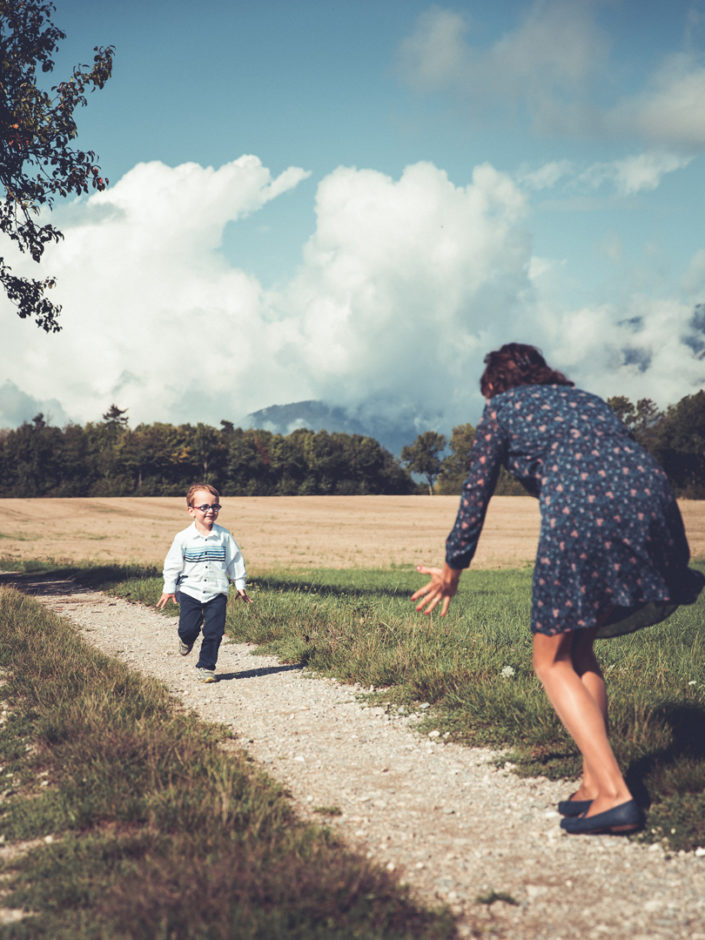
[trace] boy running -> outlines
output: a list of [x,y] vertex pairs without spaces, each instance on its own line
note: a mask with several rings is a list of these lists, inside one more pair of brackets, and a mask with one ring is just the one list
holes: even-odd
[[169,600],[180,605],[178,632],[180,653],[185,656],[190,653],[202,628],[203,637],[196,667],[200,681],[216,682],[215,669],[219,647],[224,634],[226,609],[230,580],[234,582],[238,597],[249,603],[251,599],[246,592],[246,572],[244,560],[238,546],[229,531],[214,522],[220,509],[218,490],[209,484],[197,483],[191,486],[186,494],[187,510],[194,521],[189,527],[176,534],[165,560],[163,592],[156,606],[162,610]]

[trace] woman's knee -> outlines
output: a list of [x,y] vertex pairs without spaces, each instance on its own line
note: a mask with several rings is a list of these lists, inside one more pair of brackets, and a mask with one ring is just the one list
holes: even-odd
[[559,634],[551,636],[535,633],[533,641],[533,669],[538,679],[543,683],[549,678],[553,670],[562,662],[570,657],[570,636],[566,634]]

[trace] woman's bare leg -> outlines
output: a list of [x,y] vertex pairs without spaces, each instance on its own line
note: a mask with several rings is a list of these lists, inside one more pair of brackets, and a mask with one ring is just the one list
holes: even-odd
[[[593,816],[633,799],[615,758],[607,736],[607,728],[601,700],[604,696],[604,682],[600,693],[600,682],[591,676],[586,681],[577,673],[572,656],[573,637],[570,632],[554,636],[534,634],[534,670],[558,716],[580,750],[589,782],[594,791],[584,798],[594,798],[587,815]],[[589,689],[589,685],[594,687],[595,697]],[[585,670],[584,676],[592,670]]]
[[[593,647],[597,627],[590,629],[580,629],[572,633],[571,659],[575,670],[585,687],[595,701],[602,715],[605,726],[605,732],[609,737],[608,702],[604,678],[600,665],[596,658]],[[582,782],[574,796],[576,800],[593,800],[598,792],[598,786],[593,773],[587,763],[583,760]]]

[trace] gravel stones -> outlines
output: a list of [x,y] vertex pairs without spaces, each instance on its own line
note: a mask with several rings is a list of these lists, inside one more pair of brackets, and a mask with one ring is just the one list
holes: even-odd
[[415,730],[416,716],[393,714],[362,702],[360,690],[253,653],[251,647],[224,640],[220,653],[217,684],[198,684],[194,658],[178,655],[175,621],[149,609],[100,594],[55,584],[51,592],[36,597],[81,628],[88,642],[162,682],[204,720],[230,725],[240,745],[289,791],[299,814],[330,827],[353,847],[396,874],[425,903],[447,902],[459,917],[460,936],[482,935],[527,940],[612,937],[657,940],[705,940],[705,857],[690,852],[667,857],[662,848],[615,837],[572,837],[560,831],[556,803],[570,792],[570,784],[520,777],[493,765],[494,753],[445,743]]

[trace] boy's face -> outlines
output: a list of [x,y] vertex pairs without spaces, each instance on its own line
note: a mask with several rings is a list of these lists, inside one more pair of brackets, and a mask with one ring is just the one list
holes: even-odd
[[188,508],[188,512],[194,519],[197,530],[204,532],[210,532],[217,517],[218,511],[220,507],[216,496],[205,490],[198,490],[193,494],[191,504]]

